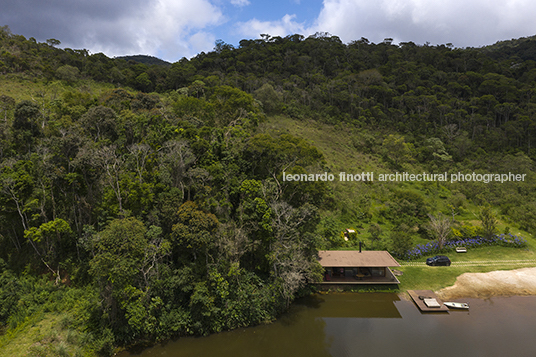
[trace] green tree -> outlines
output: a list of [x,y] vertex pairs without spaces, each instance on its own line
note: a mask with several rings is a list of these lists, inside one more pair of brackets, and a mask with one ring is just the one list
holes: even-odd
[[371,249],[375,249],[374,248],[375,243],[380,241],[381,239],[382,229],[380,225],[376,223],[372,223],[369,227],[368,229],[368,233],[370,234],[371,245]]
[[204,95],[205,88],[206,84],[203,81],[199,80],[195,80],[188,88],[190,93],[194,93],[199,100],[199,97]]
[[394,254],[396,256],[400,258],[404,258],[407,252],[413,245],[409,227],[405,224],[401,224],[394,228],[389,234],[391,242],[391,250]]
[[136,77],[135,81],[136,89],[137,89],[144,92],[151,92],[153,89],[153,84],[147,72],[143,72]]
[[200,126],[204,124],[213,125],[214,117],[215,113],[213,104],[208,102],[205,98],[198,98],[187,96],[181,96],[175,103],[173,106],[175,113],[182,119],[187,120],[196,124]]
[[39,106],[35,103],[27,100],[24,100],[16,104],[13,125],[13,129],[19,131],[23,131],[28,132],[31,136],[36,136],[39,134],[39,130],[38,119],[40,116]]
[[452,156],[448,154],[443,143],[440,139],[436,138],[429,138],[425,140],[424,144],[419,151],[421,156],[421,160],[424,162],[437,161],[439,164],[452,161]]
[[427,218],[428,210],[428,206],[422,194],[418,192],[410,190],[396,190],[391,198],[387,212],[387,216],[394,222],[399,224],[403,223],[411,226],[412,227],[422,225]]
[[409,143],[406,143],[404,137],[400,135],[396,135],[390,134],[384,140],[382,146],[385,157],[390,161],[397,167],[404,163],[412,161],[413,157],[413,145]]
[[[5,234],[10,237],[16,249],[21,250],[22,246],[19,240],[22,236],[24,231],[30,229],[33,214],[36,214],[35,209],[35,201],[33,197],[35,183],[31,175],[34,164],[30,161],[21,160],[15,163],[8,161],[4,161],[0,167],[0,208],[4,217],[10,217],[10,227],[13,231],[13,235],[10,233]],[[28,241],[33,248],[37,250],[34,242],[30,239]],[[14,223],[19,221],[20,225]]]
[[229,86],[219,86],[215,88],[211,97],[211,102],[214,103],[214,107],[219,117],[218,125],[226,126],[231,123],[236,124],[250,113],[257,113],[259,110],[254,100],[252,95],[246,93],[237,88]]
[[110,141],[114,141],[117,137],[117,125],[118,119],[114,110],[104,106],[98,106],[92,107],[79,119],[83,130],[93,138],[95,142],[100,140],[107,139]]
[[[61,280],[59,267],[60,259],[64,260],[72,253],[74,249],[73,233],[68,223],[61,218],[57,218],[52,221],[41,224],[39,227],[31,227],[24,232],[24,238],[34,241],[39,257],[46,266],[56,277],[56,284]],[[56,266],[55,269],[51,265]]]
[[480,219],[485,239],[486,238],[490,238],[497,233],[497,221],[496,216],[492,209],[490,205],[484,205],[486,206],[480,207],[479,218]]
[[46,42],[49,46],[54,47],[59,46],[61,43],[62,42],[56,39],[52,38],[51,39],[47,39]]
[[204,212],[198,208],[197,204],[191,201],[187,201],[179,207],[177,214],[178,222],[173,226],[172,233],[173,242],[177,250],[184,249],[190,253],[194,262],[198,262],[198,255],[205,255],[204,267],[208,269],[210,250],[214,247],[216,231],[219,223],[217,219],[213,214]]
[[60,67],[56,70],[56,74],[58,78],[65,81],[69,83],[73,83],[78,79],[79,73],[80,72],[78,68],[68,65],[65,65]]
[[275,138],[268,134],[257,134],[249,140],[246,150],[246,158],[250,161],[252,173],[263,178],[268,177],[277,178],[285,171],[297,165],[306,168],[318,164],[322,164],[324,160],[323,154],[314,146],[305,140],[289,134],[283,134],[279,137]]
[[8,112],[14,109],[16,102],[13,98],[4,94],[3,94],[1,95],[0,96],[0,109],[4,114],[4,122],[7,123]]
[[147,290],[143,290],[142,270],[148,266],[144,263],[148,249],[148,241],[146,237],[146,229],[142,222],[134,218],[124,218],[112,220],[105,229],[98,233],[95,246],[96,250],[95,256],[90,262],[89,272],[94,278],[98,285],[102,301],[101,307],[112,329],[121,340],[128,341],[136,337],[132,332],[138,328],[132,323],[140,321],[132,318],[133,311],[142,299],[147,299],[150,295]]
[[272,115],[277,113],[281,110],[282,98],[281,93],[277,92],[271,84],[266,83],[254,92],[255,98],[259,100],[262,104],[263,109],[266,114],[270,114]]

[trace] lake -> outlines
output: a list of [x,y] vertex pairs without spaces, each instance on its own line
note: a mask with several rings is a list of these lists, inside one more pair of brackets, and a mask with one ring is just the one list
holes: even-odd
[[121,353],[121,357],[132,356],[147,357],[164,356],[169,357],[196,356],[248,357],[289,356],[332,356],[336,357],[357,356],[428,356],[432,357],[447,356],[517,356],[536,356],[536,297],[498,297],[485,300],[473,299],[458,300],[470,303],[470,310],[441,313],[421,313],[413,302],[390,293],[332,293],[323,295],[314,295],[296,301],[288,312],[272,324],[220,333],[205,337],[186,337],[147,349],[137,353]]

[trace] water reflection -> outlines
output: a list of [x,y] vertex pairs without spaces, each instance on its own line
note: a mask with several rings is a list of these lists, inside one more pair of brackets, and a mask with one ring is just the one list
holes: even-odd
[[353,293],[334,293],[326,295],[315,295],[302,299],[295,304],[308,304],[308,300],[321,301],[321,305],[318,303],[318,309],[306,312],[310,316],[326,318],[402,318],[394,302],[400,301],[398,294],[386,293],[363,293],[359,294]]
[[139,356],[168,356],[172,357],[187,356],[320,356],[350,357],[357,356],[418,356],[422,355],[445,356],[536,356],[536,345],[532,336],[536,330],[536,297],[495,298],[488,300],[469,299],[470,311],[457,311],[441,314],[422,314],[411,301],[402,300],[395,294],[355,294],[340,294],[316,295],[301,300],[293,305],[291,311],[273,324],[228,332],[201,338],[185,338],[143,351]]

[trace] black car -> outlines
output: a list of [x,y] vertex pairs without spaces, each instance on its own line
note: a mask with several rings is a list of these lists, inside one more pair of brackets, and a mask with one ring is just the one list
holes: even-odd
[[449,266],[451,265],[451,261],[450,260],[447,256],[439,255],[432,258],[427,258],[426,260],[426,264],[430,266]]

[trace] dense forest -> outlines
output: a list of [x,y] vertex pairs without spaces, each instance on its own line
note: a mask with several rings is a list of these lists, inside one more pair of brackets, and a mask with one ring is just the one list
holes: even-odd
[[[84,50],[60,49],[56,38],[42,43],[12,33],[7,26],[0,28],[0,323],[3,332],[12,331],[46,313],[66,312],[64,325],[72,329],[78,355],[112,354],[114,347],[190,334],[200,335],[272,321],[299,295],[309,293],[308,283],[322,278],[322,271],[316,259],[318,249],[349,248],[360,240],[401,257],[417,243],[435,238],[429,217],[452,216],[450,237],[468,239],[480,233],[499,233],[494,224],[488,232],[476,225],[473,212],[480,208],[476,220],[498,219],[506,233],[514,229],[536,233],[535,139],[536,135],[536,42],[531,38],[501,42],[489,47],[459,49],[449,45],[393,44],[389,38],[376,45],[363,38],[344,45],[338,37],[323,33],[308,37],[298,35],[242,40],[237,48],[218,40],[213,51],[170,64],[145,55],[113,59]],[[434,182],[400,184],[371,182],[350,186],[320,181],[304,183],[282,180],[282,173],[337,172],[350,169],[381,171],[512,173],[526,174],[525,182],[453,184]],[[331,131],[344,138],[344,152],[357,153],[362,161],[349,164],[334,159],[337,149],[320,150],[320,143],[283,125],[320,127],[327,136]],[[339,233],[346,227],[357,227],[361,238],[346,243]]]

